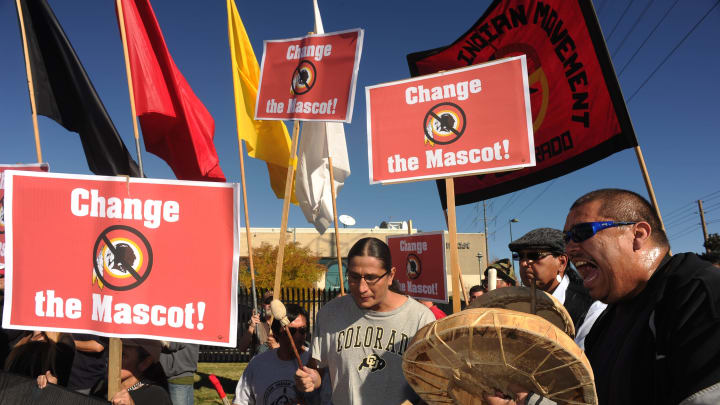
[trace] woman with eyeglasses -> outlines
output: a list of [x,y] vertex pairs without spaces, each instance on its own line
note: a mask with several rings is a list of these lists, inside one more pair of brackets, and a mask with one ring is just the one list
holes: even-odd
[[[298,366],[290,341],[279,320],[275,319],[271,326],[274,335],[279,343],[280,347],[262,352],[251,359],[236,387],[234,404],[253,404],[260,405],[305,403],[310,404],[319,402],[318,394],[309,395],[297,392],[294,382],[294,376]],[[306,311],[301,307],[295,304],[286,304],[287,317],[290,322],[288,329],[300,354],[303,364],[307,364],[310,359],[310,354],[305,345],[305,341],[308,335],[308,316]]]
[[319,370],[328,370],[332,391],[332,403],[336,405],[355,404],[400,404],[406,400],[415,401],[419,398],[406,381],[402,372],[402,356],[417,331],[436,319],[428,308],[411,298],[390,290],[396,270],[392,265],[389,246],[377,238],[364,238],[355,243],[348,253],[348,279],[350,294],[334,299],[321,308],[317,315],[314,335],[312,339],[312,359],[310,365],[296,372],[296,384],[299,389],[309,392],[317,389],[322,381]]
[[604,309],[606,305],[591,298],[579,275],[571,268],[565,249],[564,235],[562,231],[550,228],[540,228],[531,231],[509,244],[510,250],[519,254],[519,273],[524,285],[529,287],[533,284],[539,289],[551,294],[563,304],[572,318],[576,332],[575,341],[580,347],[584,349],[584,340],[598,316]]

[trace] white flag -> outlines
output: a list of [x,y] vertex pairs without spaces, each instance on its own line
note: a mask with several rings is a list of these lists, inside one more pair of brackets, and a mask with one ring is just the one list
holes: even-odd
[[[350,169],[343,124],[332,122],[310,122],[303,122],[299,147],[297,171],[296,176],[296,196],[300,206],[307,220],[314,225],[318,232],[322,234],[333,224],[333,213],[328,156],[332,157],[335,194],[339,191],[350,174]],[[317,0],[313,0],[315,20],[315,32],[319,34],[324,33],[322,22],[317,4]]]
[[307,220],[314,225],[318,232],[322,234],[333,224],[333,213],[328,156],[332,157],[335,189],[336,195],[344,184],[345,180],[350,174],[350,169],[346,145],[344,130],[342,123],[317,122],[303,122],[299,148],[296,184],[296,196],[300,206]]

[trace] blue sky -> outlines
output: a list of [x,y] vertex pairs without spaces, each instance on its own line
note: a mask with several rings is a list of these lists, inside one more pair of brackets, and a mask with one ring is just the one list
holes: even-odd
[[[671,51],[717,1],[695,0],[678,3],[619,77],[631,117],[668,230],[673,251],[704,251],[696,199],[704,199],[708,232],[720,232],[720,182],[717,178],[720,141],[718,126],[720,83],[717,79],[719,69],[720,7],[716,7],[639,91],[635,92]],[[338,212],[355,217],[358,227],[373,227],[383,221],[411,220],[422,231],[446,229],[434,181],[428,181],[386,186],[369,185],[368,174],[364,87],[409,77],[405,54],[447,45],[468,29],[482,14],[491,1],[446,0],[441,2],[418,1],[369,1],[319,0],[326,33],[358,27],[366,30],[352,123],[345,126],[352,173],[338,197]],[[176,64],[216,120],[215,142],[221,165],[229,181],[240,182],[238,150],[229,59],[226,1],[155,0],[152,4]],[[628,150],[558,179],[488,201],[490,257],[508,257],[509,219],[516,218],[512,231],[515,238],[536,227],[562,228],[569,205],[583,193],[602,187],[626,188],[648,195],[633,150]],[[49,1],[132,155],[136,155],[122,49],[112,0]],[[0,163],[36,162],[23,54],[14,0],[0,2],[0,53],[3,57],[0,79]],[[594,2],[617,71],[623,68],[674,1],[670,0],[627,2],[600,0]],[[236,4],[260,60],[263,40],[296,37],[313,30],[312,1],[238,1]],[[45,117],[38,117],[44,158],[54,172],[89,174],[78,136]],[[272,195],[263,161],[245,158],[251,226],[256,227],[279,227],[283,203]],[[457,208],[459,232],[483,232],[482,207],[474,204]],[[142,149],[145,172],[152,178],[175,178],[166,163]],[[299,208],[291,207],[289,227],[309,227]]]

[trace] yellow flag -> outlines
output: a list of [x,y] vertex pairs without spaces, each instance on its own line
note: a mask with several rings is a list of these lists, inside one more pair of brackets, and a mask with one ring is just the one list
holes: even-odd
[[[284,198],[284,194],[288,163],[290,158],[291,141],[285,124],[281,121],[259,121],[254,119],[260,72],[258,63],[247,34],[239,15],[234,0],[227,0],[229,40],[230,46],[238,136],[239,140],[244,140],[248,149],[248,156],[266,161],[272,189],[278,198]],[[297,205],[293,183],[291,201]],[[297,166],[294,161],[293,167]]]

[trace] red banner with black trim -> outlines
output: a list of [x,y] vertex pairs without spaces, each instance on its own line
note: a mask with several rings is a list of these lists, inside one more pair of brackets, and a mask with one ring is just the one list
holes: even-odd
[[[491,198],[531,186],[566,174],[591,164],[621,150],[637,146],[637,141],[591,0],[551,0],[543,1],[521,0],[496,0],[472,28],[449,46],[410,54],[406,56],[413,77],[523,54],[527,56],[528,72],[537,166],[509,172],[455,178],[456,205],[461,205]],[[442,207],[446,208],[445,181],[437,181]]]

